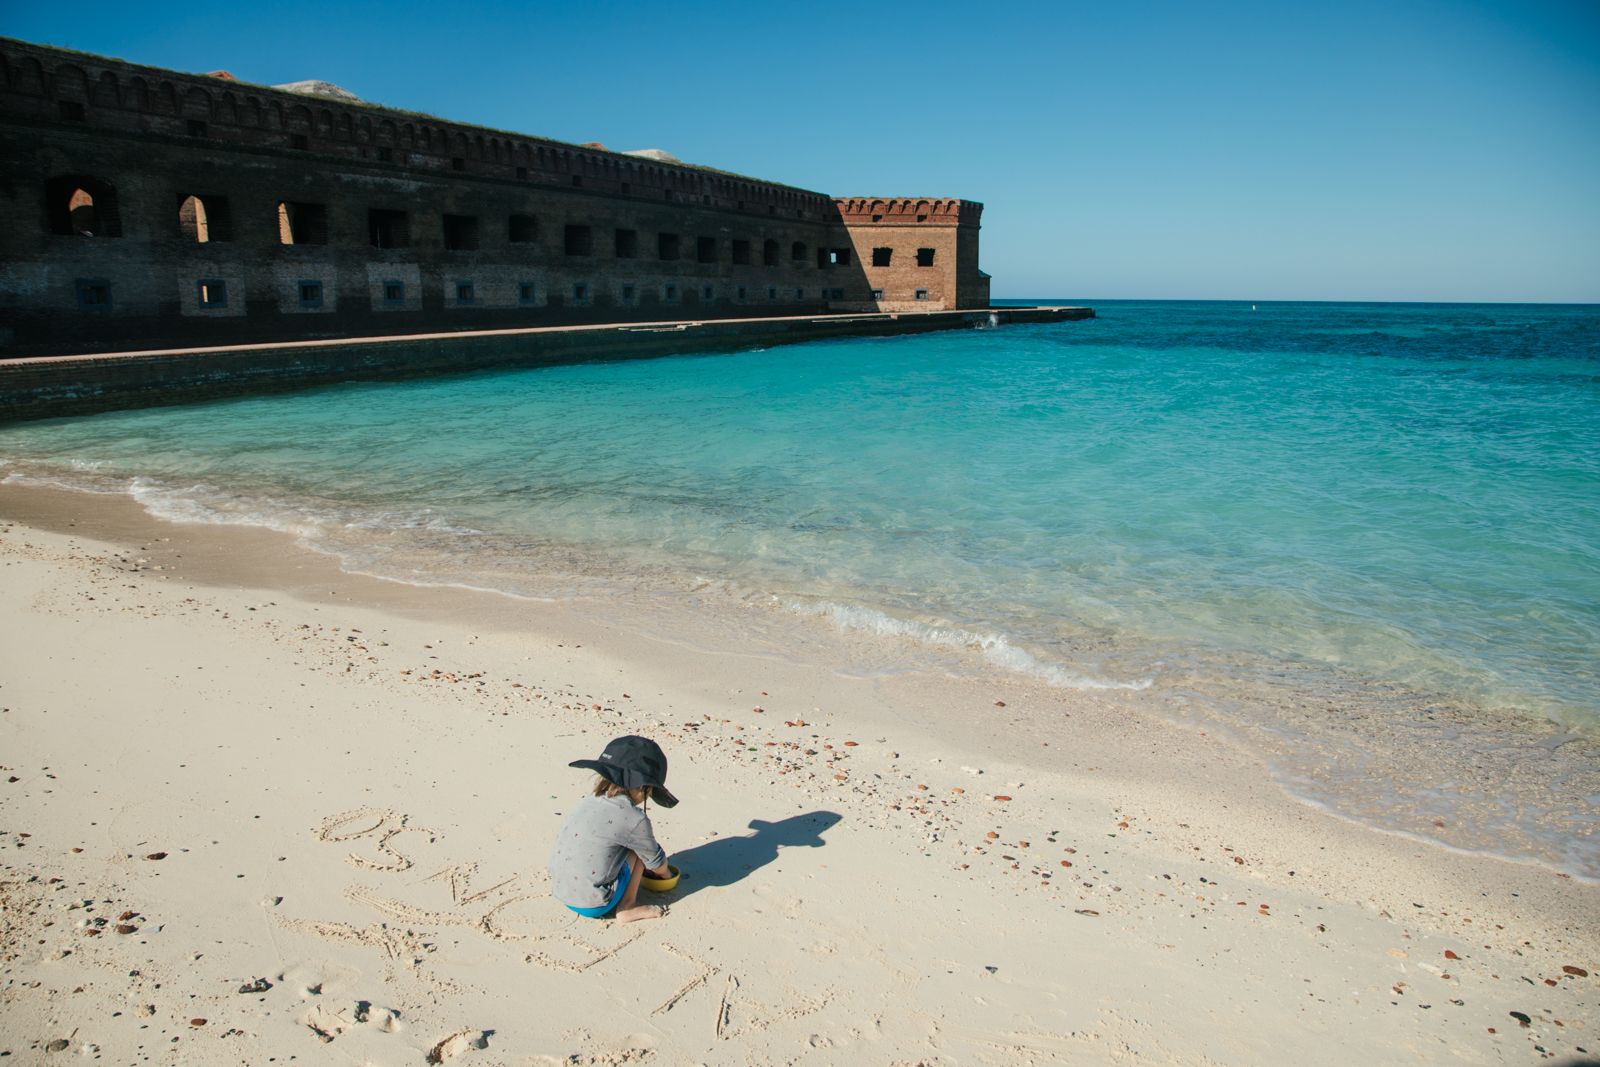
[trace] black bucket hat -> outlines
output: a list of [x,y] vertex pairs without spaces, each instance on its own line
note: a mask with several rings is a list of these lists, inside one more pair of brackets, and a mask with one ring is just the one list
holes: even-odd
[[657,743],[645,737],[630,735],[615,739],[608,744],[598,760],[580,760],[569,763],[570,767],[592,769],[614,784],[625,789],[650,786],[651,794],[662,807],[675,807],[679,801],[664,787],[667,770],[667,758]]

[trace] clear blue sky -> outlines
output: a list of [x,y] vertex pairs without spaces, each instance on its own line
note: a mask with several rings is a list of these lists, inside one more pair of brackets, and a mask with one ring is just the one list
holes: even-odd
[[659,146],[686,160],[842,195],[959,196],[985,202],[983,258],[997,297],[1442,300],[1600,302],[1600,3],[1283,2],[839,5],[698,3],[422,4],[411,0],[262,4],[0,3],[0,33],[176,69],[229,71],[252,82],[328,79],[369,100],[506,129],[626,150]]

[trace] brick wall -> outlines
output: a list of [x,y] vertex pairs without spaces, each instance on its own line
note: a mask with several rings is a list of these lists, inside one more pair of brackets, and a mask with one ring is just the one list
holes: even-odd
[[978,269],[978,240],[982,205],[971,201],[940,198],[845,198],[834,201],[865,273],[870,294],[880,294],[872,303],[880,310],[957,309],[983,308],[989,305],[988,277]]
[[[0,38],[0,354],[11,355],[618,321],[725,317],[905,306],[908,310],[985,307],[988,281],[977,270],[979,204],[955,200],[838,201],[813,191],[324,97],[143,66]],[[872,269],[871,247],[894,246],[892,266]],[[915,249],[934,248],[934,266],[916,268]],[[677,258],[663,258],[663,234],[676,238]]]

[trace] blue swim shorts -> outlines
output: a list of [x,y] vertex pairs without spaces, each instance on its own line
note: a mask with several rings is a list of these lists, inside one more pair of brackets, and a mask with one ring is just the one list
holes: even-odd
[[628,864],[624,862],[617,880],[614,894],[611,900],[606,905],[590,908],[583,908],[567,905],[570,909],[582,916],[593,918],[601,918],[616,908],[622,899],[631,880],[631,872]]

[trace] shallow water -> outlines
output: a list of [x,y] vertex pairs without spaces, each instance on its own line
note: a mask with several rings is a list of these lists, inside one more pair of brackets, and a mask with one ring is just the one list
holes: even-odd
[[[857,636],[851,670],[963,669],[970,660],[1142,701],[1181,721],[1204,715],[1266,754],[1296,793],[1379,826],[1446,838],[1460,847],[1534,855],[1579,874],[1600,873],[1588,828],[1600,807],[1593,739],[1539,748],[1553,731],[1600,732],[1600,309],[1550,306],[1100,303],[1098,320],[385,383],[0,429],[0,453],[15,476],[135,493],[160,515],[292,527],[360,569],[416,581],[456,581],[533,596],[706,597],[707,591],[830,619]],[[1463,759],[1450,781],[1404,771],[1452,750]]]

